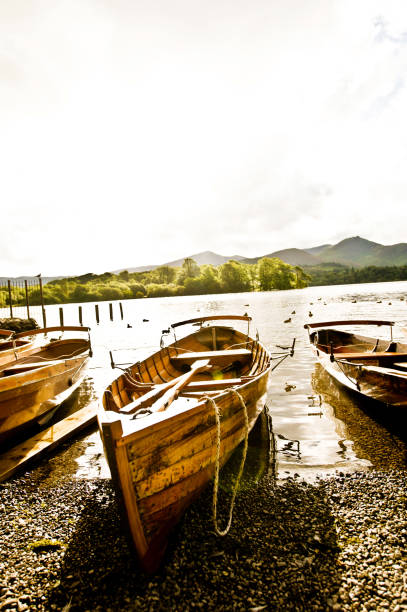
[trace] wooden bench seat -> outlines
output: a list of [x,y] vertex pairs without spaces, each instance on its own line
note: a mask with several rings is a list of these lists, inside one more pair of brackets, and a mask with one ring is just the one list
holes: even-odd
[[244,381],[240,378],[232,378],[228,379],[212,380],[198,381],[194,381],[189,383],[185,388],[189,391],[203,391],[220,390],[225,389],[232,386],[241,385]]
[[369,360],[384,359],[394,360],[396,358],[405,358],[407,361],[407,353],[391,352],[346,352],[348,353],[338,352],[339,353],[334,352],[334,356],[339,359],[365,359]]
[[251,355],[251,351],[247,349],[231,349],[231,350],[197,352],[191,352],[181,353],[171,357],[171,361],[174,365],[181,364],[190,364],[201,359],[209,359],[211,365],[224,365],[232,363],[235,361],[248,360]]

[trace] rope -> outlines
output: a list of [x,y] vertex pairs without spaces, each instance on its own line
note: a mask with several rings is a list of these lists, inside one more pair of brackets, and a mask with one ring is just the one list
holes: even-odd
[[246,430],[242,459],[237,477],[233,489],[229,512],[229,516],[227,526],[223,531],[219,528],[217,518],[217,511],[219,480],[220,458],[221,429],[220,428],[220,414],[219,409],[214,400],[209,396],[207,395],[203,398],[208,400],[213,405],[216,421],[217,430],[216,451],[215,475],[213,495],[213,523],[216,534],[220,536],[225,536],[229,531],[231,526],[233,515],[233,511],[236,495],[243,471],[247,455],[249,428],[248,411],[242,396],[234,389],[230,387],[229,391],[235,394],[238,398],[244,411]]

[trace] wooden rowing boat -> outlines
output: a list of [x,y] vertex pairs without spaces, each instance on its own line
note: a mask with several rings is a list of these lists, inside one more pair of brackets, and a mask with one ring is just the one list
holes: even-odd
[[34,341],[22,338],[17,340],[13,338],[14,332],[10,330],[6,330],[0,329],[0,366],[10,361],[12,361],[20,357],[28,355],[34,346]]
[[[407,344],[393,341],[392,330],[393,322],[377,320],[345,320],[307,324],[303,326],[309,331],[309,339],[322,366],[336,381],[358,395],[363,399],[369,399],[391,407],[400,408],[407,408]],[[377,337],[365,336],[349,330],[355,327],[386,326],[390,328],[390,338],[386,340]],[[348,326],[349,332],[336,328],[341,326]]]
[[[252,428],[264,407],[270,364],[270,354],[260,342],[232,327],[208,323],[218,319],[251,321],[249,316],[219,315],[185,321],[171,325],[172,332],[181,325],[194,324],[198,326],[197,330],[165,347],[141,362],[133,364],[109,385],[103,396],[104,411],[99,414],[99,427],[113,480],[122,497],[125,517],[142,567],[148,572],[156,571],[166,547],[168,534],[188,506],[200,493]],[[220,434],[217,428],[216,412],[220,420]]]
[[42,334],[46,335],[55,331],[88,331],[88,338],[48,339],[46,343],[32,349],[29,356],[25,356],[6,363],[0,366],[0,444],[12,439],[23,429],[35,423],[44,424],[53,414],[59,405],[69,397],[78,386],[82,380],[91,350],[88,327],[65,326],[32,330],[13,335],[13,339],[17,341],[24,336]]

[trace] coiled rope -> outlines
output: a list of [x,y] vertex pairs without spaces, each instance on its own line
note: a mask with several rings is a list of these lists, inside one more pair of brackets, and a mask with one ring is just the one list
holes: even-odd
[[219,481],[221,432],[220,423],[220,411],[213,398],[209,396],[203,397],[212,404],[215,414],[217,430],[216,451],[215,474],[213,494],[213,523],[216,534],[220,536],[225,536],[229,531],[232,523],[234,503],[246,460],[248,444],[249,426],[248,414],[247,407],[241,395],[236,389],[230,388],[229,391],[237,396],[244,411],[246,432],[242,457],[239,470],[233,489],[229,512],[229,518],[225,529],[221,530],[218,525],[217,512]]

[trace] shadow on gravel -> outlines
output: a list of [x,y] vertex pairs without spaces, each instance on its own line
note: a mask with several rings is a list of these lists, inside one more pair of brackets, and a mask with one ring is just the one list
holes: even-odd
[[[290,479],[277,486],[272,478],[265,476],[254,488],[247,487],[237,496],[232,527],[227,537],[219,538],[213,533],[211,488],[190,508],[170,541],[164,564],[159,573],[153,576],[145,576],[138,567],[119,522],[119,509],[109,481],[100,481],[86,501],[64,556],[59,585],[48,594],[45,609],[60,609],[70,601],[72,610],[187,610],[191,609],[218,610],[325,610],[329,608],[329,600],[338,589],[337,546],[336,532],[323,484],[312,485]],[[221,490],[219,508],[220,523],[227,513],[227,493]]]

